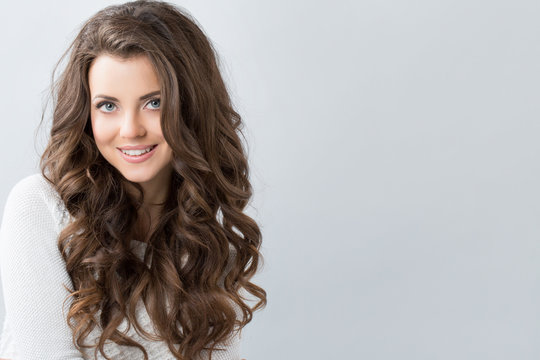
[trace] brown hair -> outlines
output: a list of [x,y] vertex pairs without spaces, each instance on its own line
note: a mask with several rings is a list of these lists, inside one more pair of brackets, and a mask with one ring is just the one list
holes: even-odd
[[[98,323],[103,330],[94,354],[98,351],[108,359],[102,347],[108,339],[118,344],[139,347],[148,358],[143,346],[118,331],[117,326],[125,319],[147,337],[151,337],[137,322],[134,306],[142,299],[158,335],[178,359],[192,359],[206,349],[212,352],[235,331],[239,331],[251,320],[254,311],[266,305],[266,291],[250,282],[262,259],[260,249],[262,236],[257,223],[243,212],[252,195],[247,158],[240,138],[242,126],[241,117],[233,108],[217,64],[216,55],[208,39],[188,14],[169,3],[157,1],[135,1],[105,8],[88,20],[57,65],[71,52],[64,71],[53,84],[53,120],[49,141],[41,159],[41,172],[54,187],[73,219],[59,234],[58,244],[74,287],[70,295],[73,299],[67,317],[76,348],[85,347],[84,339]],[[135,224],[138,210],[143,202],[143,191],[139,184],[131,183],[139,192],[138,198],[129,193],[125,178],[101,156],[94,141],[91,127],[88,70],[93,60],[103,53],[125,58],[147,55],[159,76],[161,95],[161,124],[163,135],[173,152],[171,186],[158,223],[148,242],[144,260],[137,258],[130,249],[128,236]],[[254,306],[249,306],[242,289],[258,299]],[[102,312],[99,319],[94,318],[98,310]],[[150,267],[144,262],[152,258]]]

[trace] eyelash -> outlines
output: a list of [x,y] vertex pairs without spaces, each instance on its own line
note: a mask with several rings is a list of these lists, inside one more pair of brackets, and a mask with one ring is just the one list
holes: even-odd
[[[111,104],[115,106],[115,107],[117,106],[113,103],[109,101],[104,101],[97,104],[96,107],[98,110],[101,109],[102,106],[107,104]],[[161,105],[160,102],[160,98],[153,98],[148,101],[145,106],[155,101],[159,101],[159,106]],[[158,108],[150,109],[153,111],[158,110],[161,108],[159,107]],[[105,113],[110,113],[113,111],[102,111]]]

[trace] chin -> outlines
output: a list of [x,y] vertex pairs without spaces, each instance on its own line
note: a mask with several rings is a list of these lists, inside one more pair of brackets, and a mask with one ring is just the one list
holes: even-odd
[[131,182],[145,184],[143,183],[148,183],[155,179],[157,174],[151,173],[147,171],[140,172],[126,171],[121,171],[122,175],[129,181]]

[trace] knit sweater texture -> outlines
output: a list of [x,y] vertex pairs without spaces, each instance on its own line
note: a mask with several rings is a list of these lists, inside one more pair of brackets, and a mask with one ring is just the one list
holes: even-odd
[[[67,272],[64,261],[57,247],[57,241],[60,231],[72,220],[58,194],[50,184],[38,173],[24,178],[13,187],[7,198],[0,230],[0,267],[6,314],[0,335],[0,358],[15,360],[71,360],[94,359],[94,348],[78,350],[72,343],[72,331],[68,325],[65,317],[71,303],[71,297],[62,305],[69,293],[64,286],[72,290],[73,284]],[[175,359],[164,341],[153,341],[140,336],[125,318],[118,329],[143,346],[147,352],[150,360],[157,359]],[[113,359],[144,359],[142,351],[138,348],[119,345],[109,340],[104,345],[105,354]],[[224,350],[212,352],[212,360],[239,360],[240,334],[236,332],[220,347]],[[143,328],[151,334],[155,334],[154,328],[141,299],[136,310],[137,319]],[[133,250],[142,260],[147,243],[131,240]],[[95,327],[85,341],[95,344],[101,333],[101,327]],[[208,354],[203,352],[200,359],[209,359]],[[98,351],[96,359],[106,359]]]

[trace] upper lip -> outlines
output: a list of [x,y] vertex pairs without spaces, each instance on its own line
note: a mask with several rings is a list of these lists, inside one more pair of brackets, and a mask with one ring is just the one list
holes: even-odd
[[157,146],[157,144],[152,144],[150,145],[130,145],[119,147],[118,148],[118,149],[125,150],[142,150],[146,149],[150,147]]

